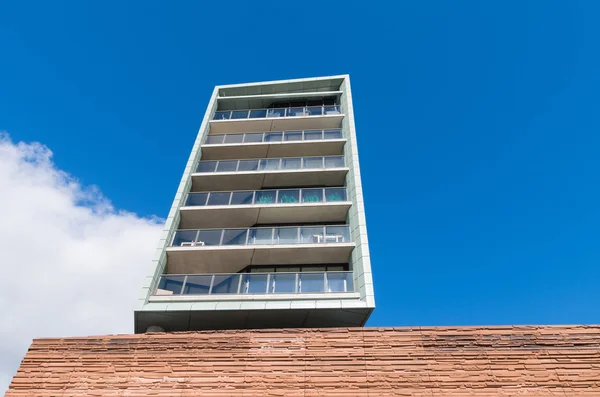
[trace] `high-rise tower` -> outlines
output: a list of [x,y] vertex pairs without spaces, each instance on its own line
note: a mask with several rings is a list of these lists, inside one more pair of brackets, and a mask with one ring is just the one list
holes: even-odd
[[156,255],[144,284],[135,318],[135,332],[144,332],[152,325],[168,331],[243,328],[363,326],[375,306],[349,76],[338,76],[219,86],[214,90],[167,220]]

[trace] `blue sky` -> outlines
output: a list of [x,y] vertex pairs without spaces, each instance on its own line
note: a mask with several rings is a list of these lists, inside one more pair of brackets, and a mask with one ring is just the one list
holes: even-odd
[[377,308],[368,325],[510,324],[537,323],[597,323],[600,312],[600,244],[600,155],[600,54],[598,50],[600,2],[522,1],[303,2],[252,2],[146,1],[1,2],[0,7],[0,125],[16,141],[40,141],[53,151],[56,165],[88,185],[97,185],[116,207],[145,216],[166,216],[214,85],[348,73],[351,77],[375,285]]

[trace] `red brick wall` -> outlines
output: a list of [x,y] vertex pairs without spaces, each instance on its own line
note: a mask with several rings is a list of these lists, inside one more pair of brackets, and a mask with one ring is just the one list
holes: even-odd
[[489,396],[600,396],[600,327],[559,326],[555,327],[373,328],[256,330],[133,335],[34,340],[10,387],[7,396],[236,396],[426,396],[430,397]]

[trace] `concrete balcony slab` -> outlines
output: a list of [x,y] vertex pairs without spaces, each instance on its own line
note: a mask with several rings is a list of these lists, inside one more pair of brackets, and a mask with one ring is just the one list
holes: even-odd
[[349,170],[348,166],[338,168],[316,169],[282,170],[260,171],[225,172],[197,173],[192,174],[192,192],[209,191],[246,190],[258,190],[266,188],[283,187],[296,187],[319,186],[327,187],[332,186],[344,186],[346,175]]
[[171,247],[166,248],[167,256],[167,274],[224,273],[235,273],[250,265],[275,265],[344,263],[348,262],[352,251],[355,247],[355,242],[347,242],[343,243],[291,244],[267,245],[237,245],[217,246]]

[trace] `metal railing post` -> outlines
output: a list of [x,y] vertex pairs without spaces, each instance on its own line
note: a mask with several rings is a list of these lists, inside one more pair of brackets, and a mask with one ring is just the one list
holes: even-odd
[[275,235],[274,237],[275,233],[275,228],[272,228],[272,234],[271,241],[271,245],[272,245],[276,244],[274,243]]
[[213,275],[215,274],[211,275],[211,281],[210,283],[208,295],[211,295],[212,294],[212,290],[214,282],[215,275]]
[[224,235],[225,229],[222,229],[220,239],[219,246],[222,246],[223,244]]
[[250,230],[252,229],[248,228],[246,231],[246,238],[245,245],[248,245],[250,236]]
[[324,293],[325,293],[329,292],[327,287],[328,287],[327,273],[325,272],[323,272],[323,279]]
[[194,243],[198,242],[199,240],[200,229],[198,230],[197,230],[195,238],[193,242]]
[[270,279],[270,275],[272,274],[268,273],[267,274],[267,279],[266,288],[266,292],[264,293],[268,294],[269,293]]
[[186,275],[185,274],[184,279],[179,295],[183,295],[183,293],[185,289],[185,287],[187,283],[188,275]]
[[237,294],[240,294],[241,292],[241,288],[243,276],[244,275],[240,274],[238,284],[237,290]]

